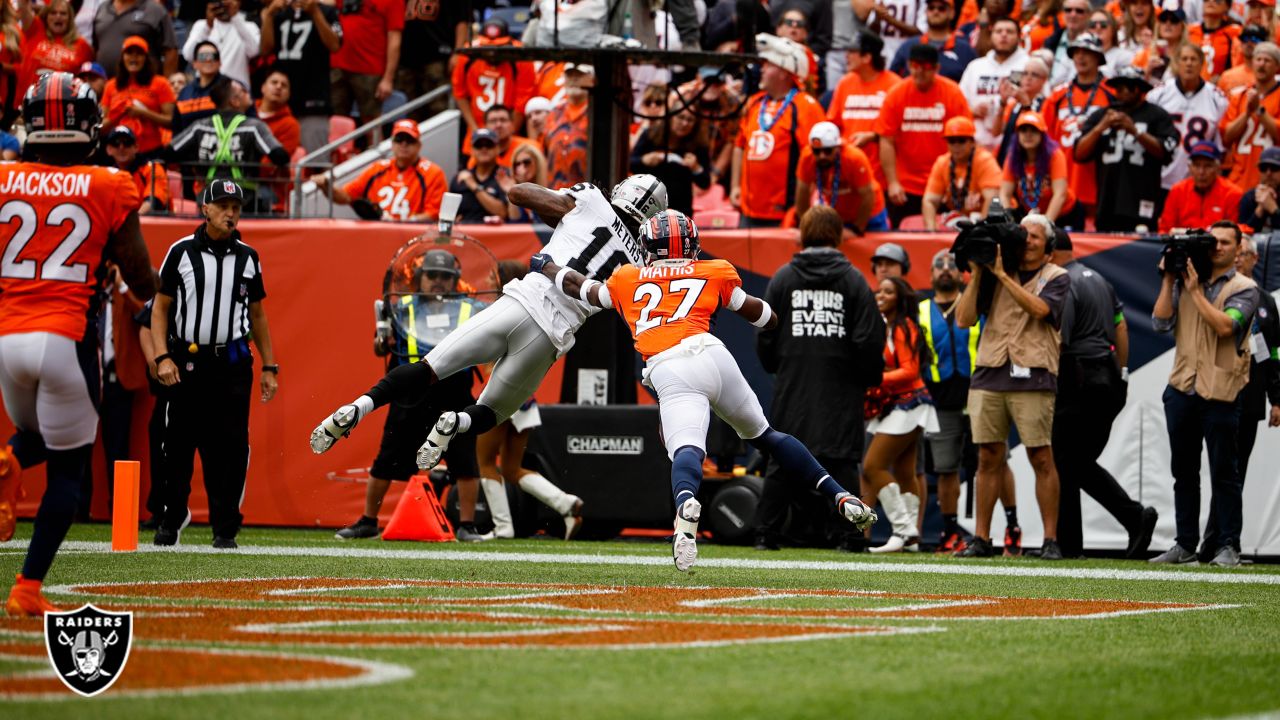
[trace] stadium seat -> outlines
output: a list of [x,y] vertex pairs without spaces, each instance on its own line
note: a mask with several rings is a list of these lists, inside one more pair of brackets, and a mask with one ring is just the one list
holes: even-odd
[[713,184],[705,191],[700,192],[695,189],[695,193],[693,203],[693,209],[695,214],[705,211],[718,209],[723,205],[728,205],[723,186],[718,183]]
[[904,218],[897,229],[904,231],[924,231],[925,227],[922,215],[914,215]]
[[[334,142],[357,128],[354,118],[334,114],[330,119],[329,142]],[[333,162],[337,164],[355,153],[355,145],[353,140],[348,140],[333,151]]]
[[695,211],[694,222],[702,229],[729,229],[738,227],[740,214],[730,206],[722,207],[702,212]]

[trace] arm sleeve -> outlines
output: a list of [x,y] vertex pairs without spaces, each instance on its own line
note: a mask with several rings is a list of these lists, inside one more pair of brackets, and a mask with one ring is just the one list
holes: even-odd
[[1048,282],[1038,295],[1049,307],[1050,312],[1048,320],[1055,328],[1060,327],[1064,308],[1070,288],[1070,276],[1064,273]]
[[243,13],[239,13],[231,18],[231,24],[234,30],[240,37],[245,48],[245,54],[248,59],[253,59],[260,53],[261,31],[259,27],[246,19]]
[[202,42],[208,39],[209,35],[208,23],[202,17],[191,23],[188,36],[181,50],[182,57],[188,62],[192,62],[194,58],[194,49]]
[[377,162],[369,167],[354,180],[343,186],[343,190],[352,200],[362,198],[367,198],[365,190],[371,179],[374,174],[379,171],[380,165]]
[[[1255,288],[1249,288],[1233,295],[1226,300],[1223,307],[1226,312],[1232,316],[1234,338],[1237,344],[1241,343],[1252,328],[1253,320],[1259,301],[1259,290]],[[1235,317],[1237,312],[1240,317]]]
[[424,199],[424,206],[422,212],[438,219],[442,202],[443,194],[448,190],[448,181],[442,169],[433,164],[427,172],[427,195]]
[[913,333],[906,331],[901,326],[894,329],[894,354],[898,367],[884,371],[882,385],[902,385],[919,376],[919,356],[914,352]]
[[735,288],[742,287],[742,282],[741,278],[731,264],[726,261],[719,261],[724,264],[719,273],[722,281],[719,284],[719,303],[722,307],[727,306]]
[[169,249],[162,264],[160,272],[160,284],[159,291],[175,299],[178,294],[178,288],[181,283],[181,279],[178,266],[183,253],[176,244]]
[[248,266],[252,268],[252,276],[248,281],[248,298],[249,302],[256,302],[260,301],[266,297],[265,288],[262,276],[262,270],[260,260],[255,251],[251,256]]

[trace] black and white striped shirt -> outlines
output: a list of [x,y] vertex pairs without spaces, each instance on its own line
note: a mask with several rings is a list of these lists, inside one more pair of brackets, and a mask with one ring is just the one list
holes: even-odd
[[205,226],[201,225],[193,234],[174,243],[168,251],[161,268],[161,292],[174,298],[171,335],[184,343],[196,343],[200,345],[218,345],[230,343],[248,337],[250,331],[249,304],[264,299],[265,293],[257,251],[240,241],[239,231],[235,231],[227,241],[213,241],[205,234]]

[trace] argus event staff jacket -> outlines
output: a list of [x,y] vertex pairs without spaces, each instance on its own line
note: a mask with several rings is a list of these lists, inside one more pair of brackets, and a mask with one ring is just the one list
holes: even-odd
[[780,320],[776,329],[759,334],[757,352],[766,371],[776,374],[771,414],[774,426],[797,437],[819,457],[860,458],[863,444],[863,406],[866,388],[880,385],[884,367],[885,326],[866,280],[835,247],[804,249],[774,275],[764,296]]

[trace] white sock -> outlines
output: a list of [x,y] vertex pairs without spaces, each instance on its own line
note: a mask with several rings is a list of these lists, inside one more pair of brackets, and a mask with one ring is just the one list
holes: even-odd
[[504,483],[500,480],[488,478],[481,478],[479,482],[487,503],[494,526],[494,536],[500,538],[514,538],[514,526]]
[[558,513],[563,516],[568,515],[578,498],[565,493],[540,474],[531,473],[520,478],[518,483],[522,489]]
[[458,433],[465,433],[469,431],[471,426],[471,417],[465,412],[457,412],[458,423],[456,431]]
[[362,395],[351,404],[355,405],[359,412],[359,418],[362,419],[374,410],[374,400],[367,395]]

